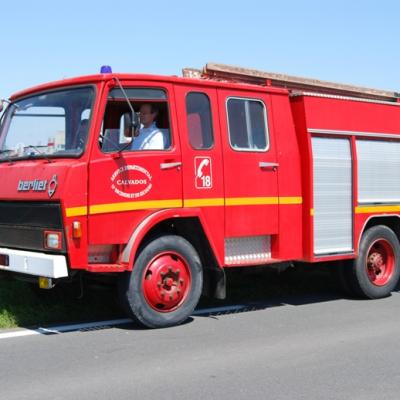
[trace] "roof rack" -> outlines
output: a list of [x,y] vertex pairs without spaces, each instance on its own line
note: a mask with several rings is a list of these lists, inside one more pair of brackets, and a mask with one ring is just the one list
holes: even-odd
[[302,92],[309,92],[333,95],[346,96],[367,99],[394,102],[400,102],[400,93],[396,92],[375,89],[331,82],[282,74],[268,72],[221,64],[211,63],[207,63],[205,67],[201,70],[190,68],[184,68],[182,71],[184,77],[202,79],[206,79],[244,83],[259,85],[285,88],[295,93]]

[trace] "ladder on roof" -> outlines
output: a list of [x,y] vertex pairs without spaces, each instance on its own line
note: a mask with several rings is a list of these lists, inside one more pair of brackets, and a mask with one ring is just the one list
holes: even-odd
[[308,92],[340,96],[344,96],[390,102],[400,102],[400,93],[396,92],[382,90],[324,81],[320,80],[300,77],[268,72],[221,64],[211,63],[207,63],[203,70],[188,68],[182,70],[184,77],[191,78],[215,80],[244,83],[267,86],[285,88],[294,93],[299,93]]

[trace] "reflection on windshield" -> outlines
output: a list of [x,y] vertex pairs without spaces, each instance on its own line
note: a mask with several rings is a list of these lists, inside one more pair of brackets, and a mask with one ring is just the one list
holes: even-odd
[[18,158],[43,157],[61,157],[69,155],[78,155],[82,153],[86,142],[94,94],[94,89],[89,87],[81,88],[43,94],[25,99],[14,103],[9,106],[4,116],[0,130],[0,161]]

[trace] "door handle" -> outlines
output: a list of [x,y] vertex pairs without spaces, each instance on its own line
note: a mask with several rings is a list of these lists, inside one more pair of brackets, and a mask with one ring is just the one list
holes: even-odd
[[279,163],[269,162],[259,162],[259,167],[262,169],[273,169],[271,170],[276,171],[279,166]]
[[161,163],[160,166],[161,170],[171,169],[173,168],[177,168],[179,169],[182,164],[181,162],[164,162],[166,163]]

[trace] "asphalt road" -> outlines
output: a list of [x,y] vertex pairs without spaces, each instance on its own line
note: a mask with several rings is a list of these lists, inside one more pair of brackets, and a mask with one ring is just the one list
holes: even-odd
[[0,340],[0,399],[175,399],[286,399],[290,400],[367,399],[400,399],[400,293],[395,293],[389,298],[376,301],[362,301],[306,296],[278,301],[244,312],[194,317],[184,325],[164,330],[139,330],[130,325],[91,331],[84,331],[46,336],[39,335]]

